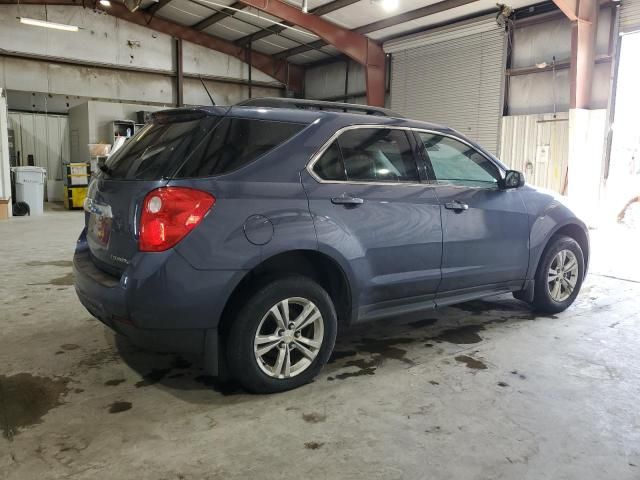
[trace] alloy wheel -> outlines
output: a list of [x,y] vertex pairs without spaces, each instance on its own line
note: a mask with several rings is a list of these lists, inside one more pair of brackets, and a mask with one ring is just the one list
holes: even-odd
[[547,287],[551,298],[557,302],[562,302],[569,298],[574,290],[578,281],[579,267],[576,256],[571,250],[563,249],[558,252],[553,259],[549,268],[547,280]]
[[282,379],[292,377],[301,373],[309,367],[318,354],[322,345],[324,334],[324,324],[321,312],[313,302],[305,298],[297,297],[292,297],[280,301],[271,307],[263,317],[256,331],[254,339],[254,354],[258,365],[262,371],[270,377]]

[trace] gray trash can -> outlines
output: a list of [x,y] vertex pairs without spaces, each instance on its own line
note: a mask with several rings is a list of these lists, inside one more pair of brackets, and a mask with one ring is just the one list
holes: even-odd
[[30,208],[30,215],[43,215],[44,191],[44,186],[46,179],[46,169],[34,166],[23,166],[19,167],[11,167],[15,173],[16,195],[16,200],[27,203]]

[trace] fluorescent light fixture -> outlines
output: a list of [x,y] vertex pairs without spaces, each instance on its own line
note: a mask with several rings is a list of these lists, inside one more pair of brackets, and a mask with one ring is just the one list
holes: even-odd
[[79,26],[63,24],[41,20],[31,18],[23,17],[19,17],[20,23],[28,25],[48,28],[66,31],[75,32],[79,30]]
[[385,11],[392,11],[397,9],[399,4],[399,0],[380,0],[380,4]]
[[110,0],[101,0],[99,1],[100,5],[101,5],[105,7],[111,7],[111,3]]

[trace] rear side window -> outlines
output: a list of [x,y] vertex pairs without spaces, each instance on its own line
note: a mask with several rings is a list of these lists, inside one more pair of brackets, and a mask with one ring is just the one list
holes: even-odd
[[233,171],[253,161],[286,141],[303,129],[307,125],[294,123],[225,117],[216,127],[200,144],[197,149],[186,161],[175,176],[181,178],[219,175]]
[[149,123],[106,161],[107,172],[110,178],[133,180],[152,180],[169,177],[186,157],[195,150],[208,131],[219,121],[219,117],[207,116],[187,116],[174,118],[170,121]]
[[324,180],[335,181],[346,181],[346,175],[341,153],[338,145],[335,140],[328,149],[324,153],[321,158],[317,161],[313,167],[314,173],[320,178]]
[[313,168],[315,175],[324,180],[400,183],[401,182],[419,182],[419,178],[415,159],[405,131],[396,129],[360,128],[345,131],[331,146],[316,163]]

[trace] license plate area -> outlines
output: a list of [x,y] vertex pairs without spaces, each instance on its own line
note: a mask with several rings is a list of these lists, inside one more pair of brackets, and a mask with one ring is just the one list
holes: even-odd
[[90,213],[90,215],[87,229],[89,236],[101,246],[107,248],[110,240],[112,227],[112,219],[113,217],[110,205],[101,204],[89,199],[85,203],[85,210]]
[[101,215],[93,214],[90,216],[88,229],[92,238],[104,247],[108,247],[111,231],[111,227],[112,219]]

